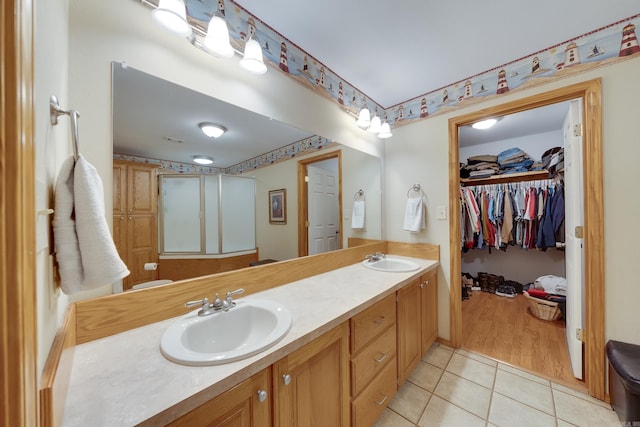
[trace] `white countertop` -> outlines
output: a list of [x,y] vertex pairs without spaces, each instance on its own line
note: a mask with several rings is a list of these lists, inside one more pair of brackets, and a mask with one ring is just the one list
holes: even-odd
[[177,318],[173,318],[79,345],[75,349],[69,388],[64,411],[63,426],[128,426],[137,424],[207,388],[209,394],[216,395],[265,368],[393,292],[427,271],[437,267],[440,262],[415,258],[399,257],[411,259],[422,267],[416,271],[403,273],[374,271],[358,263],[244,297],[275,300],[287,306],[293,315],[293,324],[287,335],[276,345],[256,355],[243,360],[222,365],[199,367],[185,366],[168,361],[160,352],[159,345],[162,334]]

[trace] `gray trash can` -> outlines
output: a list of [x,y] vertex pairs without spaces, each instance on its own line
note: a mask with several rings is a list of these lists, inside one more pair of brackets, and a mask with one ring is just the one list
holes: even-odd
[[617,341],[609,341],[606,346],[606,350],[609,361],[609,394],[611,399],[611,403],[621,422],[635,425],[640,422],[640,345],[636,345]]

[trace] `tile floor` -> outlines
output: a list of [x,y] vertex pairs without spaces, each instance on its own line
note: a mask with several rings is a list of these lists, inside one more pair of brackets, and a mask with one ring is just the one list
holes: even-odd
[[459,427],[488,426],[555,426],[559,427],[572,426],[620,426],[617,416],[609,405],[580,392],[484,357],[461,349],[456,350],[437,343],[429,350],[377,422],[374,427],[449,426]]

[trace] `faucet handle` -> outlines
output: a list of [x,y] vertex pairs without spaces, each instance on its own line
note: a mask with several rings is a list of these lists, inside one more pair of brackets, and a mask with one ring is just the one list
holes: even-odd
[[204,306],[208,306],[209,302],[208,298],[204,297],[206,298],[200,299],[202,300],[189,301],[185,303],[185,307],[191,307],[201,305],[204,307]]
[[244,289],[242,288],[240,288],[234,291],[228,292],[227,292],[226,296],[227,300],[230,300],[234,294],[235,295],[236,295],[244,293]]

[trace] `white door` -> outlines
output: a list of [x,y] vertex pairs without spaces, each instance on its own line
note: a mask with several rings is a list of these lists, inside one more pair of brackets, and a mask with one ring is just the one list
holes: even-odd
[[338,182],[337,173],[311,165],[307,165],[308,187],[308,211],[309,215],[308,240],[308,254],[311,255],[325,252],[335,250],[339,248],[339,234],[338,223],[339,219],[338,206]]
[[582,379],[583,346],[581,341],[577,337],[577,330],[583,328],[584,305],[584,251],[582,238],[576,236],[576,227],[582,227],[584,215],[582,147],[581,124],[581,106],[580,101],[571,101],[569,112],[564,123],[565,198],[565,225],[567,297],[566,312],[566,336],[573,374],[577,378]]

